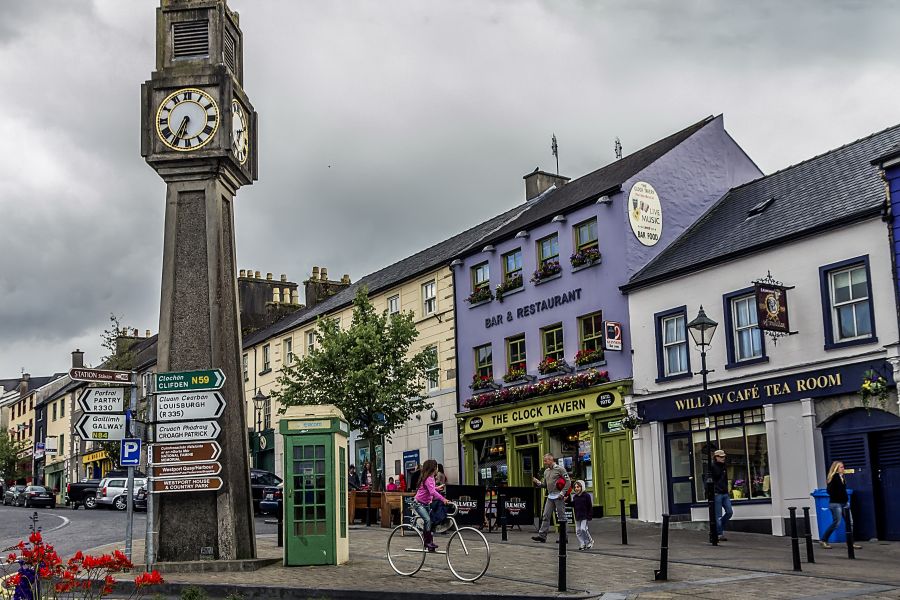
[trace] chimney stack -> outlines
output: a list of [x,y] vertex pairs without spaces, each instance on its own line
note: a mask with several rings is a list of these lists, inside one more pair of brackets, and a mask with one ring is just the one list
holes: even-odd
[[280,281],[283,282],[287,282],[287,278],[286,274],[281,274],[280,277]]
[[273,273],[269,272],[266,275],[266,280],[268,281],[272,281],[273,279]]
[[526,185],[526,201],[529,201],[539,196],[554,186],[558,189],[564,186],[570,179],[570,178],[555,174],[547,173],[536,168],[533,172],[528,174],[523,177]]
[[242,269],[239,272],[239,277],[244,278],[246,274],[246,270]]
[[351,280],[349,274],[345,274],[342,276],[341,283],[343,284],[347,284],[348,286],[351,282]]
[[151,330],[147,329],[145,332],[145,337],[149,338],[150,336],[151,338]]
[[83,359],[84,355],[83,351],[80,351],[80,349],[77,349],[71,353],[72,359],[72,368],[84,368],[84,363]]
[[314,280],[318,280],[319,278],[319,267],[317,266],[313,266],[311,279]]
[[322,267],[320,271],[320,280],[323,281],[328,281],[327,273],[327,269],[326,267]]

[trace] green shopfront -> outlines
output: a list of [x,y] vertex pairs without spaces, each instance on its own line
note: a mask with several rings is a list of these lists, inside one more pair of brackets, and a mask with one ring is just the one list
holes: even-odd
[[[490,488],[499,486],[530,487],[532,477],[542,478],[542,456],[549,452],[566,468],[573,480],[582,479],[593,498],[596,515],[620,515],[620,499],[624,499],[630,508],[636,505],[633,471],[631,432],[623,427],[623,384],[617,382],[535,398],[520,402],[471,410],[457,414],[463,453],[465,481]],[[535,500],[539,508],[540,494],[536,490]]]

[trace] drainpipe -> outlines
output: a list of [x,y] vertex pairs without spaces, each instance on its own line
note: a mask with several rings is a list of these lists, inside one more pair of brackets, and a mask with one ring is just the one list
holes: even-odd
[[[461,412],[461,403],[459,371],[459,343],[457,299],[456,267],[451,264],[450,268],[453,293],[454,339],[454,354],[456,409],[456,413]],[[464,462],[465,455],[463,441],[459,431],[459,422],[456,418],[457,424],[457,444],[459,476],[460,484],[468,484],[471,482],[465,482],[466,466]]]
[[[900,332],[900,280],[898,280],[897,245],[893,229],[894,216],[892,208],[892,199],[891,186],[886,174],[886,170],[882,166],[881,175],[885,188],[886,205],[882,219],[887,225],[889,245],[889,252],[891,260],[893,288],[895,299],[895,316],[897,320],[898,330]],[[898,411],[900,411],[900,340],[885,347],[887,353],[886,360],[891,365],[893,377],[895,381],[895,388],[898,398]]]

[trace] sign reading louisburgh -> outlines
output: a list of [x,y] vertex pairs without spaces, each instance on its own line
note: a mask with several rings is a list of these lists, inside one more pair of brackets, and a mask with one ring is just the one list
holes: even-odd
[[70,378],[78,381],[101,382],[109,382],[130,383],[131,379],[131,373],[127,371],[104,370],[98,369],[72,368],[69,372]]
[[222,480],[218,477],[204,477],[200,478],[168,479],[159,479],[151,481],[151,493],[202,491],[214,491],[219,490],[222,486]]
[[758,325],[760,330],[786,333],[790,332],[787,301],[787,289],[782,286],[755,284],[755,296],[758,314]]
[[216,421],[195,421],[194,422],[172,423],[160,423],[155,426],[155,442],[159,443],[164,442],[175,442],[188,441],[211,440],[216,438],[222,430]]
[[218,442],[200,442],[198,443],[188,443],[152,446],[150,462],[154,465],[187,463],[213,461],[217,459],[221,453],[221,448]]
[[157,394],[156,399],[156,417],[158,422],[189,420],[216,418],[221,416],[225,407],[224,397],[218,392],[201,391],[172,394]]
[[86,413],[124,413],[124,387],[106,387],[104,388],[88,388],[78,397],[78,404],[81,410]]
[[151,477],[155,479],[164,478],[198,477],[218,475],[221,471],[221,465],[216,462],[208,462],[206,463],[194,463],[175,465],[154,465],[151,469]]
[[653,246],[658,242],[661,236],[663,227],[663,219],[661,206],[659,198],[653,186],[645,182],[637,182],[631,189],[628,200],[629,221],[634,234],[640,243],[646,246]]
[[201,390],[218,390],[224,385],[225,375],[221,369],[212,369],[198,371],[157,373],[154,377],[154,388],[156,393],[192,391]]
[[125,428],[126,418],[124,414],[84,414],[77,423],[76,427],[76,431],[84,440],[102,440],[106,441],[121,440],[125,439]]

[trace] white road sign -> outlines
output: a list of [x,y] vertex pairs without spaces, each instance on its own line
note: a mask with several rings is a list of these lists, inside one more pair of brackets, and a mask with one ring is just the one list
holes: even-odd
[[124,413],[124,387],[92,387],[87,389],[78,397],[78,404],[82,411],[86,413]]
[[213,421],[195,421],[193,422],[165,423],[158,423],[155,428],[155,442],[160,443],[171,442],[194,441],[215,439],[219,434],[221,430],[217,422]]
[[225,402],[221,393],[213,391],[190,392],[161,394],[156,395],[156,416],[158,422],[166,422],[217,418],[224,412]]
[[101,440],[105,441],[122,440],[125,438],[125,430],[126,418],[124,414],[84,414],[77,423],[76,427],[76,431],[84,440]]

